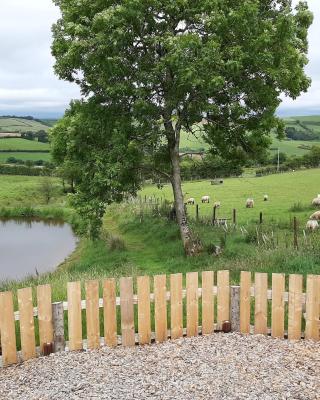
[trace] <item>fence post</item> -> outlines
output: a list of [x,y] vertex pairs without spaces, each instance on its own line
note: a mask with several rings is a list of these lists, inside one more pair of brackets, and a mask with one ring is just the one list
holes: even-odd
[[215,225],[216,217],[216,206],[214,206],[213,209],[213,215],[212,224]]
[[196,208],[196,220],[198,223],[199,219],[199,206],[197,203]]
[[260,212],[259,221],[261,225],[263,222],[263,214],[264,213]]
[[236,209],[233,209],[233,224],[236,225]]
[[64,328],[64,313],[63,302],[57,302],[52,304],[53,329],[54,353],[55,352],[60,352],[65,350]]
[[298,226],[297,217],[294,217],[293,223],[294,235],[294,248],[297,249],[298,249]]
[[230,317],[231,327],[232,331],[240,332],[240,287],[238,286],[231,286],[231,310]]

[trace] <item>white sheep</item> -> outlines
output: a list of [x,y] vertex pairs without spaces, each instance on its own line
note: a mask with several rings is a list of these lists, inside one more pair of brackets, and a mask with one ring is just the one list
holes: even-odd
[[209,203],[210,201],[210,197],[207,195],[203,196],[202,195],[201,202],[204,203]]
[[319,207],[320,205],[320,198],[318,194],[318,197],[314,198],[312,201],[312,205],[317,206]]
[[196,204],[195,203],[195,199],[194,198],[190,198],[186,200],[188,201],[185,203],[192,205]]
[[269,198],[267,194],[265,194],[263,199],[265,200],[263,201],[268,201]]
[[254,200],[252,198],[248,198],[246,201],[246,208],[253,208],[254,206]]
[[316,211],[316,212],[312,214],[309,218],[309,220],[315,220],[320,221],[320,211]]
[[221,202],[220,201],[216,201],[214,204],[215,209],[216,208],[220,208],[221,204]]
[[319,228],[319,224],[318,224],[317,220],[309,220],[306,225],[306,229],[313,231],[314,231]]

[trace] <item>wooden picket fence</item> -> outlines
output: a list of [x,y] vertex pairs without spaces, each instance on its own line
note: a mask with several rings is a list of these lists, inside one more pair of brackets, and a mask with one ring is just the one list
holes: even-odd
[[[229,271],[223,270],[216,273],[212,271],[201,272],[202,287],[199,287],[199,272],[187,272],[184,287],[184,276],[179,273],[170,275],[168,280],[166,275],[153,276],[153,293],[151,293],[151,278],[147,276],[139,276],[136,281],[136,286],[132,277],[120,277],[119,288],[120,297],[117,297],[117,283],[115,279],[103,280],[102,289],[103,296],[99,299],[100,281],[94,280],[85,282],[85,300],[81,299],[81,282],[69,282],[67,286],[67,302],[52,303],[50,285],[38,286],[36,291],[37,307],[33,305],[32,287],[17,290],[18,311],[14,311],[13,292],[0,292],[0,325],[2,356],[2,365],[6,366],[44,354],[50,345],[56,351],[90,349],[95,349],[105,345],[113,347],[118,345],[133,346],[137,343],[148,344],[153,340],[163,342],[169,338],[174,339],[187,335],[210,334],[220,329],[225,321],[231,321],[232,330],[243,333],[268,334],[278,338],[319,340],[320,292],[320,275],[308,275],[306,279],[306,293],[303,292],[303,275],[289,275],[288,284],[288,292],[285,291],[287,277],[283,274],[272,274],[272,288],[268,289],[268,273],[255,273],[253,281],[251,272],[241,271],[240,286],[231,286]],[[65,341],[64,322],[65,311],[68,319],[68,341]],[[21,343],[21,351],[17,350],[17,324],[19,325]],[[35,332],[38,325],[40,347],[36,346]],[[83,337],[83,323],[86,323],[86,341]],[[122,334],[118,336],[118,319],[120,319],[119,327]],[[101,338],[100,331],[102,324],[104,333]],[[86,310],[84,321],[82,310]],[[99,315],[102,307],[103,318]],[[133,287],[138,288],[135,295]],[[271,328],[267,326],[271,319]],[[167,289],[169,279],[170,290]],[[152,333],[152,325],[156,329]]]

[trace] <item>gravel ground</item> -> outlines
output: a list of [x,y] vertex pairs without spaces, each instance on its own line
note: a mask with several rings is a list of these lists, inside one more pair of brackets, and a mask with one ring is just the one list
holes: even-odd
[[300,400],[320,399],[320,342],[302,341],[293,342],[261,336],[243,336],[239,334],[220,334],[169,341],[162,344],[131,348],[119,347],[115,349],[104,347],[99,350],[57,354],[32,360],[0,371],[0,399],[30,400],[115,399],[119,400],[134,399],[192,400],[205,399],[257,399],[262,400],[293,399]]

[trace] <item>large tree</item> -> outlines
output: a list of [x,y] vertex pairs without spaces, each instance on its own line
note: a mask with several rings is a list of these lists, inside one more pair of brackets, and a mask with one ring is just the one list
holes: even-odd
[[53,27],[54,38],[52,52],[56,59],[55,70],[60,78],[77,83],[80,87],[83,95],[107,110],[114,106],[136,133],[135,141],[149,147],[155,157],[155,168],[159,171],[156,154],[161,154],[171,162],[169,176],[173,189],[177,218],[186,254],[195,254],[198,250],[197,242],[193,238],[186,219],[181,181],[179,151],[181,132],[186,131],[196,135],[200,132],[211,146],[211,151],[225,158],[241,158],[243,153],[256,154],[260,148],[267,146],[269,133],[274,128],[281,136],[284,126],[275,115],[282,94],[295,98],[311,84],[303,71],[307,61],[307,32],[313,17],[304,1],[293,10],[291,0],[117,0],[55,0],[61,11],[61,18]]

